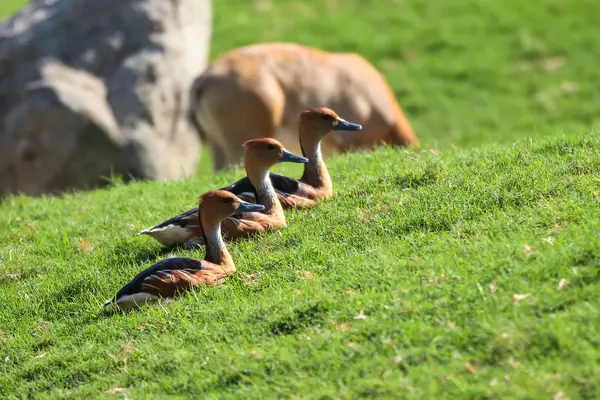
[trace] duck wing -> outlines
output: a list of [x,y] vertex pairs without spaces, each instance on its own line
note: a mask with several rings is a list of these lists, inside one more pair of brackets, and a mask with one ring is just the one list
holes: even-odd
[[276,229],[285,225],[285,221],[259,212],[245,212],[238,215],[230,217],[222,221],[221,228],[224,239],[230,241],[247,238],[256,234],[262,233],[272,229]]
[[125,308],[131,308],[136,300],[161,297],[168,298],[197,285],[215,283],[229,275],[221,267],[203,260],[188,258],[174,257],[162,260],[152,265],[141,272],[132,280],[120,289],[115,296],[104,304],[105,308],[113,303]]
[[[299,190],[300,183],[298,180],[276,173],[270,171],[269,177],[275,190],[287,194],[292,194]],[[247,176],[230,185],[222,188],[219,190],[226,190],[238,196],[245,195],[256,197],[256,192],[248,177]]]
[[139,235],[149,235],[165,246],[171,246],[176,244],[180,244],[196,240],[200,240],[199,233],[201,234],[201,228],[198,217],[199,209],[200,208],[196,207],[167,220],[150,228],[145,229],[139,232]]
[[[152,227],[140,231],[138,235],[148,235],[152,237],[164,246],[170,246],[192,242],[202,241],[199,219],[199,208],[196,207],[164,221]],[[314,196],[315,190],[310,186],[281,174],[270,172],[270,178],[283,208],[301,208],[315,205]],[[255,203],[257,195],[255,190],[248,177],[244,177],[232,184],[220,189],[231,192],[244,201]],[[239,231],[254,231],[255,227],[233,229]],[[239,218],[239,216],[233,216],[229,218]],[[242,234],[236,233],[236,237]]]
[[[269,176],[273,186],[278,195],[280,202],[285,209],[290,208],[301,208],[314,206],[318,197],[315,189],[311,186],[303,183],[296,179],[280,174],[274,172],[270,172]],[[244,177],[231,185],[221,188],[221,190],[225,190],[235,194],[239,197],[246,201],[256,202],[256,192],[248,177]]]

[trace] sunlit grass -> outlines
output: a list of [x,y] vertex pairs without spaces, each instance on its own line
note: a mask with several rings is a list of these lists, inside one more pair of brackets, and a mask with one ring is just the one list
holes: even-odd
[[[272,398],[276,397],[349,398],[382,396],[386,398],[597,398],[600,373],[599,331],[600,163],[598,129],[600,31],[592,0],[527,2],[383,0],[375,3],[356,0],[330,1],[214,1],[215,18],[211,58],[233,47],[261,41],[294,41],[327,49],[360,52],[385,73],[424,146],[417,152],[386,149],[340,156],[328,161],[337,196],[311,210],[287,213],[288,229],[230,246],[239,272],[221,286],[199,289],[166,306],[152,306],[133,314],[104,316],[99,305],[146,266],[171,254],[202,257],[203,251],[164,251],[149,238],[135,235],[140,230],[195,205],[198,194],[230,183],[244,173],[239,169],[216,175],[210,174],[210,158],[205,150],[197,178],[171,183],[140,182],[60,197],[11,197],[0,205],[0,398],[58,398],[163,398],[171,396]],[[281,165],[276,170],[298,176],[298,166]],[[13,2],[0,5],[0,16],[19,7]]]
[[[329,161],[337,193],[335,198],[309,210],[287,213],[289,228],[229,247],[239,271],[222,286],[200,289],[166,306],[152,306],[134,314],[104,316],[99,305],[148,264],[168,256],[151,238],[135,236],[139,230],[193,205],[196,194],[232,181],[241,171],[180,183],[140,183],[57,198],[12,198],[5,201],[0,212],[0,302],[3,306],[0,318],[0,398],[16,394],[87,398],[121,387],[133,398],[164,396],[185,392],[196,396],[272,397],[277,394],[355,398],[365,396],[472,398],[477,397],[508,397],[549,398],[561,392],[570,398],[594,398],[600,377],[598,348],[600,308],[599,213],[600,140],[576,135],[500,147],[410,152],[381,149],[371,154],[350,154]],[[179,251],[172,254],[202,258],[203,251]]]

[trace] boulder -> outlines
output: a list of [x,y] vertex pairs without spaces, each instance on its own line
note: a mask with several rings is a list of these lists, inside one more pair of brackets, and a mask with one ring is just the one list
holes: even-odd
[[178,179],[193,174],[200,156],[200,138],[186,118],[189,88],[195,76],[203,71],[207,62],[212,20],[210,0],[36,0],[0,25],[0,198],[10,193],[43,194],[97,187],[106,184],[111,176],[140,179],[165,180]]

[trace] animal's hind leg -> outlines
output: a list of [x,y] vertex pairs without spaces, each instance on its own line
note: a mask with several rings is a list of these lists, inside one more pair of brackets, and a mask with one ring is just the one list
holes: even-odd
[[229,162],[228,167],[237,164],[241,163],[243,161],[244,153],[242,145],[245,141],[240,141],[236,139],[230,141],[226,150],[225,151],[226,157]]
[[209,146],[211,150],[212,162],[214,170],[217,171],[227,168],[228,165],[225,153],[221,147],[217,144],[211,143]]

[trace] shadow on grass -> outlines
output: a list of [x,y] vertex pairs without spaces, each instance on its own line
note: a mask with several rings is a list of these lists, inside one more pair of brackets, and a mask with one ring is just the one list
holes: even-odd
[[324,316],[328,309],[328,305],[321,303],[317,303],[306,307],[294,310],[290,315],[283,316],[270,323],[270,332],[275,335],[289,335],[295,333],[297,330],[311,326],[319,325],[324,321]]
[[[143,266],[149,262],[155,262],[159,261],[159,258],[174,253],[180,253],[192,251],[203,251],[205,246],[201,245],[185,246],[181,244],[167,247],[155,247],[151,249],[145,249],[140,251],[132,250],[131,248],[131,244],[126,243],[124,244],[119,244],[113,248],[112,254],[108,255],[107,263],[123,263],[123,260],[129,260],[140,266]],[[204,256],[200,254],[187,255],[179,254],[178,256],[194,258],[201,258]]]

